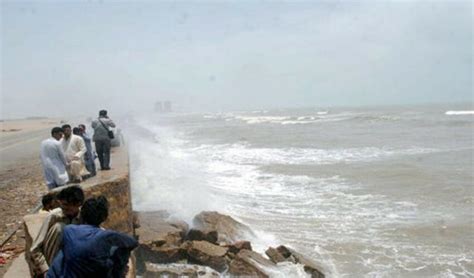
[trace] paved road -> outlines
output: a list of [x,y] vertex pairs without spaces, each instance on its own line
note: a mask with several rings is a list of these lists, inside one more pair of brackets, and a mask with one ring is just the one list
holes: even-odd
[[9,170],[26,161],[35,160],[39,161],[39,153],[41,141],[49,137],[49,129],[43,129],[41,130],[18,132],[13,132],[10,134],[3,134],[0,138],[0,172]]

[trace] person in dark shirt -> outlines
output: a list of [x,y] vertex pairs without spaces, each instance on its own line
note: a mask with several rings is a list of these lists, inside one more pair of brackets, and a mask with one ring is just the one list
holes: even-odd
[[89,278],[96,277],[125,277],[127,270],[127,264],[132,250],[138,246],[138,242],[132,237],[115,231],[102,229],[98,226],[107,219],[108,213],[108,204],[107,199],[103,196],[86,200],[82,207],[80,215],[84,224],[80,225],[69,225],[64,230],[61,251],[54,260],[52,266],[48,272],[46,277],[85,277]]

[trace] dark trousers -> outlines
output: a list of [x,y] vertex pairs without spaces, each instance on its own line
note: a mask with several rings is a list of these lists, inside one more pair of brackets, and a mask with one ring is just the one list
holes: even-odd
[[110,155],[111,141],[109,140],[97,140],[99,141],[95,141],[96,150],[101,167],[101,169],[105,169],[110,167]]

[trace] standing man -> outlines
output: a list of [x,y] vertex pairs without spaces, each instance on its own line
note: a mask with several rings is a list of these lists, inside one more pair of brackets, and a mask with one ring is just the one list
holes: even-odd
[[86,169],[89,171],[91,176],[95,176],[96,175],[95,156],[93,149],[92,150],[91,138],[86,132],[86,127],[83,123],[78,126],[80,130],[80,135],[84,141],[86,146],[87,151],[84,157]]
[[82,176],[89,174],[87,170],[85,169],[84,156],[87,150],[83,139],[79,136],[72,134],[71,126],[67,124],[62,126],[64,133],[64,137],[61,141],[61,144],[66,156],[66,158],[70,164],[69,173],[72,182],[82,182]]
[[69,180],[66,168],[68,167],[68,163],[61,145],[60,141],[63,135],[63,130],[59,127],[54,127],[51,131],[51,138],[44,140],[41,144],[40,156],[48,189],[52,189],[66,184]]
[[111,139],[109,135],[110,128],[116,127],[115,126],[114,122],[108,118],[106,109],[99,111],[99,118],[93,121],[91,125],[94,130],[93,141],[95,142],[96,150],[101,166],[101,170],[110,170],[110,157]]

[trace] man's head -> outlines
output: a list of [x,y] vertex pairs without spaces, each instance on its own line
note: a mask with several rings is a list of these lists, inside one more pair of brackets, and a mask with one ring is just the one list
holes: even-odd
[[80,136],[82,134],[80,129],[79,127],[75,127],[72,129],[72,133],[75,135],[79,135]]
[[49,211],[58,207],[60,207],[56,198],[56,194],[55,194],[51,192],[42,197],[42,202],[43,208],[45,211]]
[[60,127],[54,127],[51,131],[51,136],[57,140],[60,140],[62,138],[63,134],[63,129]]
[[62,127],[64,134],[64,135],[66,139],[70,137],[72,133],[71,126],[68,124],[63,125]]
[[84,193],[82,189],[78,186],[71,186],[62,190],[58,193],[57,198],[60,204],[60,206],[63,212],[67,217],[72,218],[76,217],[78,215],[80,207],[81,207],[84,201]]
[[109,205],[106,197],[102,195],[96,198],[90,198],[86,200],[81,209],[81,218],[84,224],[90,224],[88,225],[98,226],[107,219],[108,215],[108,211]]
[[107,117],[107,110],[100,110],[99,113],[99,117]]
[[83,124],[79,124],[78,126],[81,131],[81,133],[85,133],[86,129],[86,126]]

